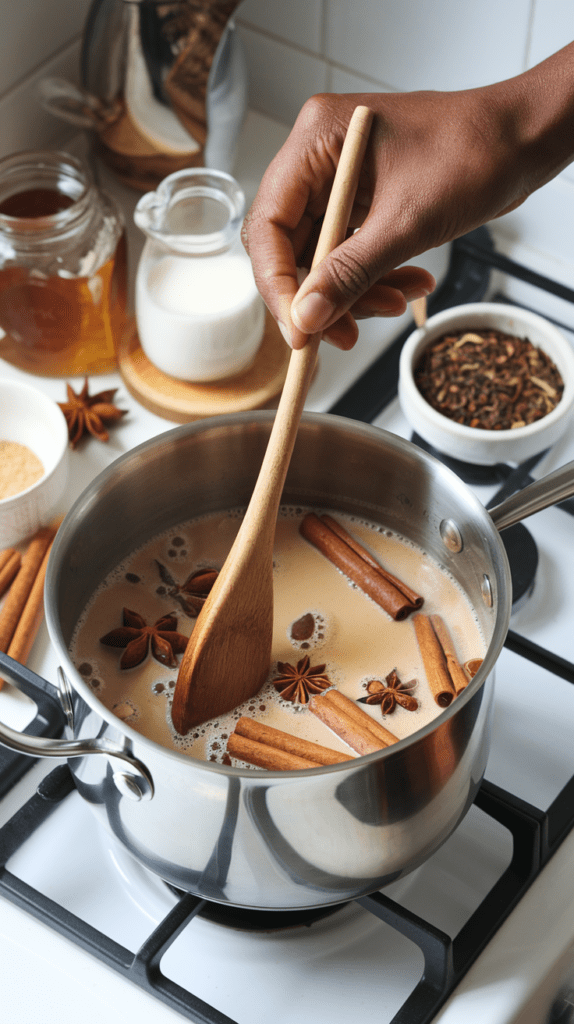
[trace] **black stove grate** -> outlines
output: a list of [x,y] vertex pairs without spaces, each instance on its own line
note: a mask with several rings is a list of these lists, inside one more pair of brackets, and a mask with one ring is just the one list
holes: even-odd
[[[418,983],[390,1024],[428,1024],[574,826],[574,774],[545,812],[491,783],[483,782],[474,803],[511,832],[514,853],[508,867],[454,939],[381,893],[363,897],[356,902],[418,945],[424,956],[424,971]],[[186,893],[134,954],[12,874],[6,866],[10,858],[75,788],[71,774],[66,765],[57,767],[43,780],[36,792],[0,830],[0,894],[73,942],[195,1024],[234,1024],[233,1020],[163,975],[159,963],[169,947],[205,905],[205,901]],[[483,227],[453,244],[450,269],[442,286],[429,305],[429,313],[463,302],[478,301],[485,296],[492,267],[574,303],[574,292],[519,265],[495,252],[487,231]],[[333,407],[332,412],[370,423],[397,394],[399,351],[411,330],[410,326]],[[574,665],[510,630],[505,643],[510,650],[570,683],[574,683]],[[497,466],[497,479],[501,486],[491,505],[527,484],[536,460],[530,460],[517,467]],[[0,759],[0,798],[7,792],[24,771],[24,757]],[[60,723],[43,721],[44,734],[56,731]],[[560,505],[567,514],[574,514],[574,501]]]

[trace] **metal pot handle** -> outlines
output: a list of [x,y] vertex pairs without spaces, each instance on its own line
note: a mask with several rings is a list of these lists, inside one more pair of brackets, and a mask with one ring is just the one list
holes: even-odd
[[[152,776],[144,764],[128,752],[125,748],[106,739],[66,740],[34,736],[19,732],[0,722],[0,744],[18,753],[33,757],[46,757],[71,758],[97,754],[116,758],[129,767],[129,772],[114,772],[114,780],[119,789],[127,796],[133,799],[151,799],[154,793],[154,786]],[[0,651],[0,677],[8,679],[33,700],[39,691],[52,702],[57,704],[61,713],[62,707],[56,695],[57,689],[41,677]]]
[[559,503],[574,495],[574,460],[531,484],[488,511],[496,528],[500,531],[512,526],[533,514],[548,507]]

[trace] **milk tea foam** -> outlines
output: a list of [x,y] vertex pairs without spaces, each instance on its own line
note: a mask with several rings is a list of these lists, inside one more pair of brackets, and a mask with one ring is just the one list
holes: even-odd
[[[138,612],[149,626],[171,612],[177,616],[177,631],[189,636],[195,623],[174,599],[160,574],[158,563],[166,567],[172,579],[182,584],[195,569],[222,566],[240,525],[242,511],[213,514],[185,523],[157,537],[127,557],[99,587],[79,621],[71,646],[71,656],[81,675],[103,703],[131,727],[159,743],[193,757],[241,765],[226,754],[226,741],[240,715],[248,715],[272,726],[349,754],[349,748],[304,706],[284,701],[273,687],[278,661],[294,664],[307,653],[312,665],[325,663],[330,682],[354,701],[366,695],[366,684],[396,669],[402,681],[418,680],[413,692],[420,706],[413,713],[399,707],[382,719],[380,706],[359,705],[400,739],[416,731],[441,713],[430,692],[410,617],[399,623],[366,596],[299,534],[299,525],[307,509],[282,508],[278,519],[274,556],[274,627],[270,675],[259,694],[228,714],[192,730],[185,738],[178,735],[171,724],[170,708],[178,670],[164,667],[149,654],[141,665],[124,671],[118,667],[122,651],[102,645],[99,638],[122,624],[122,608]],[[484,656],[485,645],[470,604],[457,583],[420,549],[382,526],[336,512],[330,512],[364,547],[371,551],[384,567],[424,597],[423,612],[440,614],[448,627],[460,662]],[[291,625],[309,612],[314,618],[313,635],[304,641],[292,639]]]

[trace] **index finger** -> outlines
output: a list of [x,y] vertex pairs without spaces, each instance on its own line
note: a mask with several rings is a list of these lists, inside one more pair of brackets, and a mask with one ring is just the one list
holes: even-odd
[[[313,204],[312,191],[299,167],[299,173],[294,172],[287,143],[265,173],[253,204],[243,224],[242,241],[251,259],[256,284],[267,306],[283,331],[285,337],[289,338],[292,327],[290,313],[291,302],[298,289],[297,265],[313,234],[315,219],[309,209]],[[299,331],[302,340],[305,335]]]

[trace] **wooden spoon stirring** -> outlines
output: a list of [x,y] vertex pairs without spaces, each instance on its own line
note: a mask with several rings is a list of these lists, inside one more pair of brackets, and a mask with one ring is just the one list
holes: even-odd
[[[313,335],[304,348],[292,351],[287,375],[266,451],[250,502],[236,539],[212,590],[199,615],[180,665],[172,707],[172,721],[177,731],[184,735],[194,726],[229,711],[257,693],[266,679],[270,667],[273,624],[273,550],[277,516],[285,479],[316,360],[321,334]],[[313,262],[313,268],[334,248],[344,241],[368,139],[373,114],[367,107],[357,107],[349,123]]]
[[412,314],[417,328],[421,328],[425,326],[427,318],[427,301],[425,296],[419,299],[412,300],[410,304]]

